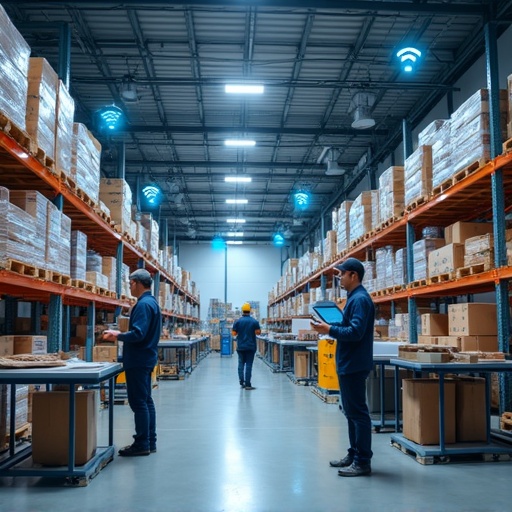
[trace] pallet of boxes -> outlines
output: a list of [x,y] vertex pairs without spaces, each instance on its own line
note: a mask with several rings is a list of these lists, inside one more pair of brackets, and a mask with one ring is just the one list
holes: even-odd
[[[496,312],[496,305],[484,303],[462,303],[449,305],[447,314],[421,314],[422,333],[416,345],[406,345],[399,348],[399,357],[424,362],[441,363],[454,361],[475,363],[481,360],[504,359],[504,355],[498,351]],[[445,440],[446,444],[468,442],[485,442],[487,438],[485,399],[485,379],[476,377],[454,376],[445,378],[444,391],[445,395]],[[435,378],[404,379],[403,384],[403,433],[406,438],[420,445],[439,445],[439,380]]]

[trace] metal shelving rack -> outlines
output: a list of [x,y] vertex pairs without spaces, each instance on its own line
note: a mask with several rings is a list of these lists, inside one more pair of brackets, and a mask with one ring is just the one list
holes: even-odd
[[[180,286],[153,257],[137,248],[127,236],[117,231],[112,224],[79,196],[77,190],[71,189],[65,181],[55,174],[24,147],[23,140],[19,142],[3,131],[0,131],[0,185],[6,185],[9,190],[37,190],[51,200],[60,197],[63,213],[71,218],[73,228],[83,231],[88,236],[88,247],[105,256],[122,257],[122,261],[133,268],[143,266],[171,284],[171,293],[183,296],[185,300],[194,305],[199,305],[199,299]],[[83,289],[41,279],[2,268],[0,272],[0,290],[2,294],[33,302],[49,303],[48,352],[55,352],[62,348],[63,314],[62,306],[83,306],[88,308],[88,323],[94,326],[94,310],[99,306],[105,310],[118,310],[131,305],[131,301],[126,298],[122,298],[119,291],[116,298],[99,295]],[[196,324],[200,319],[167,311],[163,311],[165,316]],[[85,349],[89,359],[92,354],[92,339],[88,339]],[[118,271],[118,291],[121,277]]]

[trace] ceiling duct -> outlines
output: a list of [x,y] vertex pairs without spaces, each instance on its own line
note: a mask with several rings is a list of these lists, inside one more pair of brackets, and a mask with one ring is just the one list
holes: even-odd
[[373,106],[376,98],[376,94],[369,92],[358,92],[353,95],[349,109],[349,111],[353,116],[352,128],[357,129],[367,129],[372,127],[375,125],[375,121],[372,117],[371,112]]

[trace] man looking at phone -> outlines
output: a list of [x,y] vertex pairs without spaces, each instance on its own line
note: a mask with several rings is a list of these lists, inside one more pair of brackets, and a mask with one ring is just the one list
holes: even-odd
[[339,382],[342,409],[347,419],[350,445],[347,455],[339,460],[330,461],[330,467],[342,468],[338,471],[339,476],[365,476],[371,474],[371,459],[373,454],[371,448],[371,420],[366,400],[366,380],[373,367],[373,339],[375,307],[371,297],[361,283],[364,276],[364,267],[360,261],[355,258],[349,258],[335,268],[341,287],[347,291],[348,297],[343,312],[343,320],[339,323],[328,324],[321,321],[311,321],[311,328],[321,334],[326,334],[337,340],[336,353],[336,365]]

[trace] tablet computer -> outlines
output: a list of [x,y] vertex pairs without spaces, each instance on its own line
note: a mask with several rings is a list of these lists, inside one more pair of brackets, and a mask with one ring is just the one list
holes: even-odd
[[315,303],[312,307],[317,316],[325,322],[329,324],[338,323],[342,322],[343,318],[343,312],[334,302],[330,301],[321,301]]

